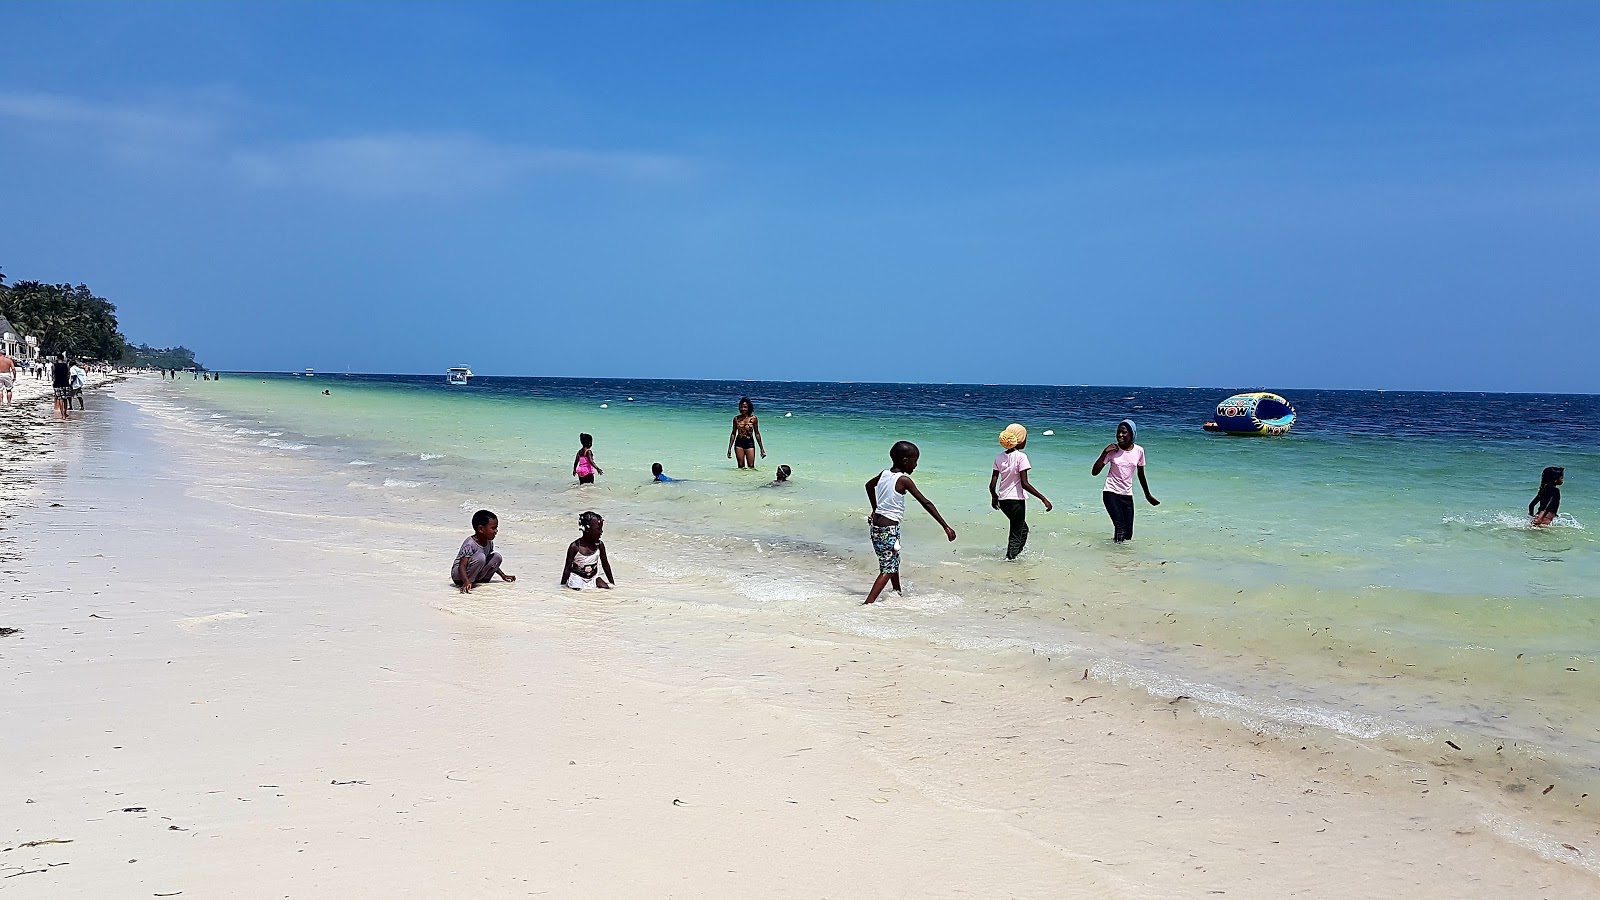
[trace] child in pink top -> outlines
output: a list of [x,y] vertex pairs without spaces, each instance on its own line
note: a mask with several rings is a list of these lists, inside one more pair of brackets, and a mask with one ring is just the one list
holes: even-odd
[[1027,433],[1023,425],[1013,423],[998,436],[1003,452],[997,455],[991,477],[990,488],[992,508],[1001,510],[1009,520],[1010,526],[1006,559],[1014,559],[1024,550],[1029,532],[1026,520],[1026,495],[1031,493],[1043,503],[1047,512],[1053,508],[1049,500],[1030,484],[1028,476],[1031,465],[1024,451],[1026,445]]
[[1102,499],[1114,525],[1114,541],[1119,542],[1131,539],[1133,535],[1134,507],[1132,493],[1132,484],[1135,473],[1148,503],[1153,506],[1160,505],[1150,492],[1145,475],[1145,450],[1134,442],[1135,426],[1131,420],[1125,418],[1117,427],[1116,442],[1107,446],[1093,465],[1092,474],[1097,476],[1109,466]]

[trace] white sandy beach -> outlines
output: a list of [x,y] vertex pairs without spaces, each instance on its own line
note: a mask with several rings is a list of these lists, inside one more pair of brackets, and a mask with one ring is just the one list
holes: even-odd
[[681,603],[682,588],[628,567],[617,549],[618,591],[580,595],[555,589],[562,533],[503,525],[498,545],[519,580],[459,596],[443,578],[461,523],[369,518],[337,499],[312,494],[296,460],[238,456],[129,402],[163,387],[150,375],[91,391],[88,412],[48,430],[50,453],[5,462],[8,517],[0,520],[0,625],[22,630],[0,641],[6,715],[0,754],[0,893],[22,897],[332,897],[373,896],[730,897],[1600,897],[1593,826],[1548,814],[1535,831],[1491,815],[1436,770],[1378,775],[1349,761],[1194,721],[1181,701],[1136,703],[1028,659],[861,638],[817,624],[800,632],[741,611]]

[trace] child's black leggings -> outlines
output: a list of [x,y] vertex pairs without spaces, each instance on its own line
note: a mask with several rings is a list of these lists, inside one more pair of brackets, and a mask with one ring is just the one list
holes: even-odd
[[1106,491],[1102,493],[1104,504],[1114,526],[1114,541],[1121,542],[1132,538],[1134,523],[1134,502],[1132,496]]
[[999,501],[1001,511],[1005,514],[1010,523],[1007,551],[1007,559],[1015,559],[1023,550],[1026,544],[1029,532],[1029,528],[1025,520],[1026,504],[1024,500],[1004,499]]

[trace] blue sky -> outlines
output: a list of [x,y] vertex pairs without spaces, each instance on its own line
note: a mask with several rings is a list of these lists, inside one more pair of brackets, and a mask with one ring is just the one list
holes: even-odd
[[0,4],[0,193],[0,264],[9,278],[84,282],[116,303],[131,339],[191,346],[213,368],[436,372],[463,362],[486,374],[1378,388],[1600,392],[1600,3],[735,4],[655,2],[639,4]]

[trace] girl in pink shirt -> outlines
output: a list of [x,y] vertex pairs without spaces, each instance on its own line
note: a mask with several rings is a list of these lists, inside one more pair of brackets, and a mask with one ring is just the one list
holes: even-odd
[[1131,539],[1133,535],[1134,507],[1132,493],[1132,484],[1135,471],[1147,502],[1154,507],[1160,503],[1150,492],[1145,475],[1145,450],[1134,442],[1135,426],[1132,420],[1124,419],[1117,427],[1116,442],[1107,446],[1093,465],[1092,474],[1097,476],[1109,466],[1102,499],[1114,526],[1114,541],[1119,542]]

